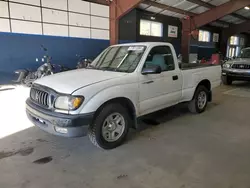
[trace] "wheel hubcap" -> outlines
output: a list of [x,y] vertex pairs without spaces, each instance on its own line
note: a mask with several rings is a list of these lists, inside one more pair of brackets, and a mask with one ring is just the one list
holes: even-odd
[[121,114],[117,113],[113,113],[107,117],[104,121],[102,128],[102,135],[104,139],[108,142],[112,142],[116,141],[120,138],[123,133],[125,129],[125,122],[124,118]]
[[207,100],[207,96],[205,92],[203,91],[201,91],[198,96],[198,107],[199,109],[203,109],[205,107]]

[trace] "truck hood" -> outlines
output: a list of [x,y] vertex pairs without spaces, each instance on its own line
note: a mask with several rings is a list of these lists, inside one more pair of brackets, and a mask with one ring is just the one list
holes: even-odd
[[232,60],[228,63],[237,64],[250,64],[250,58],[238,58],[236,59]]
[[97,83],[123,76],[129,74],[127,73],[116,72],[108,71],[97,70],[87,69],[79,69],[75,70],[59,73],[49,76],[44,77],[34,82],[36,84],[42,85],[50,88],[56,91],[61,93],[70,94],[74,92],[76,90],[80,88],[84,87]]

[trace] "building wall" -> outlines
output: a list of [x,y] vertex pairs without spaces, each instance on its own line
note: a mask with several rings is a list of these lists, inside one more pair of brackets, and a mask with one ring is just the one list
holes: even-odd
[[43,45],[48,49],[48,53],[52,58],[52,62],[56,64],[62,64],[72,68],[76,66],[77,60],[76,53],[87,58],[93,58],[105,48],[109,45],[109,7],[80,0],[14,0],[6,1],[0,0],[0,83],[5,83],[15,78],[13,72],[17,69],[27,68],[30,69],[35,69],[43,62],[35,62],[36,58],[42,58],[44,54],[40,46]]
[[[231,45],[230,42],[231,37],[228,38],[227,43],[226,56],[229,57],[230,55],[229,56],[230,47],[234,47],[239,48],[238,55],[236,50],[235,55],[238,56],[240,55],[240,52],[243,48],[248,47],[250,46],[250,42],[249,44],[250,41],[249,34],[245,33],[240,33],[242,34],[236,34],[232,36],[236,36],[239,37],[240,40],[238,45]],[[241,39],[244,39],[244,43],[241,43]]]
[[[155,13],[135,9],[122,18],[121,18],[119,27],[120,31],[119,40],[143,42],[146,41],[151,42],[149,41],[156,42],[169,42],[173,44],[178,55],[181,53],[181,47],[182,25],[180,19],[163,15],[157,14],[153,14]],[[212,42],[212,37],[210,42],[199,42],[198,39],[191,39],[190,50],[190,54],[197,54],[198,58],[201,59],[203,58],[210,59],[212,54],[218,51],[219,43]],[[140,19],[150,20],[163,23],[163,37],[159,37],[145,36],[140,35]],[[177,26],[178,28],[178,37],[174,38],[168,37],[168,25]],[[205,26],[200,29],[206,30],[211,32],[211,36],[215,33],[219,33],[221,36],[221,29],[216,27],[209,26]],[[150,19],[154,16],[154,20]]]
[[246,38],[244,39],[246,39],[245,43],[246,47],[250,47],[250,34],[246,33],[248,34],[245,34]]
[[126,42],[134,42],[136,41],[137,31],[137,22],[136,24],[137,10],[135,9],[130,12],[122,17],[119,22],[119,40],[121,43]]
[[[182,24],[180,20],[180,19],[163,15],[158,14],[157,16],[156,14],[139,10],[138,9],[136,20],[137,20],[136,31],[136,41],[141,42],[145,41],[154,42],[168,42],[172,43],[176,50],[177,54],[179,54],[181,50],[181,42]],[[140,21],[141,19],[150,20],[163,23],[163,37],[159,37],[145,36],[140,35]],[[178,36],[179,37],[175,38],[168,37],[168,26],[170,25],[179,27],[178,28]],[[152,17],[156,18],[153,20],[150,18]]]
[[[190,53],[197,53],[198,57],[198,59],[203,59],[201,58],[210,59],[212,55],[212,54],[217,53],[219,48],[219,42],[213,42],[213,35],[214,33],[218,33],[221,38],[221,29],[216,27],[210,26],[205,26],[199,29],[203,30],[208,31],[211,33],[211,37],[209,42],[202,42],[198,41],[198,37],[197,39],[191,39],[190,49]],[[220,38],[219,39],[220,41]]]

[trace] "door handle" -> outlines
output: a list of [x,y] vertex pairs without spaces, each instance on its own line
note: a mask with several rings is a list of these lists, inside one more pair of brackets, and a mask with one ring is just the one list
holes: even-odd
[[142,84],[150,84],[154,82],[153,80],[145,82]]
[[174,81],[175,80],[178,80],[178,76],[176,75],[172,77]]

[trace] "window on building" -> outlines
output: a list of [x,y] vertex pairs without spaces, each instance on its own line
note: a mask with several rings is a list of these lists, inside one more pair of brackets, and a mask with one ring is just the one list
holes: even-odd
[[150,36],[161,37],[163,36],[163,24],[159,22],[157,22],[146,20],[140,20],[140,35]]
[[240,38],[240,45],[243,46],[245,45],[245,39],[244,38]]
[[213,36],[213,42],[219,42],[219,34],[218,33],[214,33]]
[[211,34],[209,31],[199,30],[199,41],[204,42],[210,42]]
[[236,46],[232,46],[228,48],[228,53],[227,57],[231,58],[234,57],[239,57],[240,55],[241,47],[240,46],[234,47]]
[[235,36],[231,36],[230,39],[230,45],[239,45],[239,37]]

